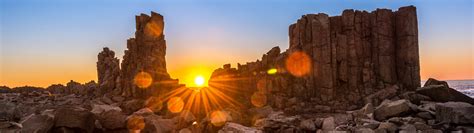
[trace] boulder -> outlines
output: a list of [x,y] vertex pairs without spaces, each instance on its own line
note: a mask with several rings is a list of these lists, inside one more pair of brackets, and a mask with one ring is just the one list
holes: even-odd
[[426,120],[430,119],[434,119],[433,115],[429,112],[420,112],[416,114],[417,117],[422,118]]
[[427,96],[422,95],[412,91],[408,92],[406,92],[399,96],[403,99],[406,99],[410,101],[410,102],[418,105],[422,102],[420,101],[431,101],[431,98]]
[[425,87],[433,85],[442,85],[449,88],[449,86],[447,82],[445,81],[440,81],[433,78],[430,78],[425,82],[424,87]]
[[474,99],[454,89],[450,88],[445,85],[428,85],[430,86],[425,86],[417,89],[416,92],[423,95],[430,97],[433,101],[442,102],[447,102],[451,101],[456,102],[464,102],[472,104],[474,104]]
[[283,126],[293,126],[299,122],[301,118],[298,115],[294,116],[285,116],[283,112],[279,111],[278,112],[274,112],[268,115],[268,117],[266,118],[259,119],[255,120],[254,125],[255,127],[259,127],[259,129],[269,128],[272,129],[279,128]]
[[8,102],[1,102],[0,105],[1,109],[0,107],[0,120],[8,121],[9,120],[14,120],[15,118],[15,111],[16,107],[15,104]]
[[325,130],[332,130],[336,128],[336,124],[334,118],[335,117],[327,117],[329,118],[325,118],[322,124],[322,129]]
[[443,133],[443,131],[438,129],[426,129],[428,130],[423,130],[417,132],[419,133]]
[[125,98],[121,96],[114,95],[110,98],[114,101],[117,102],[122,102],[126,99]]
[[183,123],[190,124],[196,121],[196,117],[193,114],[193,113],[187,110],[184,110],[182,111],[178,114],[179,115],[173,118],[174,119],[180,123]]
[[149,115],[153,115],[154,113],[151,109],[147,108],[143,108],[133,113],[132,115],[136,115],[143,116],[144,117]]
[[6,121],[0,121],[0,131],[10,132],[14,133],[12,132],[18,132],[20,128],[21,129],[23,127],[22,124],[16,122]]
[[447,102],[445,103],[440,103],[436,104],[436,120],[439,122],[443,122],[459,124],[474,124],[474,106],[468,103],[458,102]]
[[367,115],[373,113],[374,111],[374,107],[372,103],[369,103],[367,104],[362,108],[356,111],[355,113],[358,114],[363,114]]
[[55,127],[65,127],[77,129],[77,131],[82,132],[88,132],[88,133],[92,132],[95,126],[94,122],[95,122],[94,114],[90,112],[83,108],[77,107],[62,107],[64,108],[60,108],[55,111]]
[[127,116],[119,110],[108,110],[110,111],[105,111],[101,113],[97,117],[102,127],[108,129],[118,129],[125,128],[126,126],[126,120]]
[[167,133],[172,132],[176,130],[176,126],[177,122],[175,120],[171,119],[163,119],[159,116],[155,115],[149,115],[145,117],[144,116],[145,127],[143,131],[146,132],[163,133]]
[[139,132],[145,128],[145,123],[144,118],[143,116],[135,115],[131,115],[127,117],[127,129],[131,132]]
[[23,129],[22,127],[21,132],[30,133],[46,133],[50,132],[50,131],[54,124],[54,116],[43,114],[37,114],[39,115],[34,115],[25,120],[21,123],[23,125]]
[[474,131],[474,126],[459,126],[455,128],[458,129],[459,129],[466,133],[473,133]]
[[382,122],[377,129],[382,129],[390,133],[395,133],[397,130],[397,125],[394,124],[389,122]]
[[103,112],[107,112],[113,110],[119,111],[120,112],[122,111],[120,107],[108,105],[104,105],[94,104],[93,103],[91,112],[94,114],[98,115],[102,113]]
[[51,131],[54,133],[76,133],[81,131],[76,131],[75,129],[66,127],[58,127],[56,128],[55,128]]
[[375,131],[369,128],[358,128],[360,129],[356,129],[355,132],[356,133],[375,133]]
[[382,104],[375,109],[374,114],[374,118],[379,121],[385,120],[391,117],[395,116],[399,116],[405,114],[406,114],[412,111],[412,106],[410,102],[408,100],[402,99],[403,100],[399,100]]
[[227,122],[222,129],[219,130],[218,133],[263,133],[262,131],[254,128],[244,126],[236,123],[228,122]]
[[313,120],[311,119],[307,119],[302,121],[301,120],[299,127],[304,130],[311,131],[316,131],[316,129],[317,129],[315,124]]
[[273,110],[271,106],[265,106],[263,107],[256,107],[249,109],[249,111],[250,115],[254,118],[262,118],[266,117],[273,112]]
[[138,110],[143,108],[144,106],[144,100],[137,99],[133,99],[131,100],[125,101],[120,107],[124,113],[129,114],[130,114]]
[[376,92],[364,98],[364,102],[367,103],[371,103],[375,106],[379,105],[383,101],[387,99],[389,99],[397,95],[398,90],[399,92],[399,87],[397,85],[393,85],[388,87],[387,87]]
[[416,131],[417,130],[415,126],[411,124],[405,124],[401,126],[400,129],[399,133],[415,133]]

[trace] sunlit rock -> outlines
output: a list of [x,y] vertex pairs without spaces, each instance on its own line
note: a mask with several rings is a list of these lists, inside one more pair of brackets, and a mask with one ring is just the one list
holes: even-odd
[[178,113],[182,111],[184,107],[184,103],[182,99],[179,97],[173,97],[169,99],[167,103],[168,110],[173,113]]
[[151,16],[143,14],[136,16],[136,28],[135,37],[127,40],[127,48],[121,64],[120,81],[120,86],[123,90],[122,94],[126,96],[139,97],[145,97],[162,94],[169,90],[178,86],[177,82],[169,84],[162,83],[161,81],[170,81],[172,80],[167,72],[165,56],[166,54],[166,43],[164,33],[164,18],[159,14],[152,11]]

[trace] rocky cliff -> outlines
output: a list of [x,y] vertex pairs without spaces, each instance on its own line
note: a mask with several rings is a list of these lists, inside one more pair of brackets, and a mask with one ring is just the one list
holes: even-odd
[[127,48],[121,64],[121,68],[118,67],[118,59],[115,58],[113,52],[106,48],[97,56],[99,60],[97,63],[99,79],[99,84],[103,90],[110,90],[112,89],[119,94],[129,97],[145,97],[163,94],[163,92],[168,91],[178,86],[178,80],[171,79],[167,72],[165,56],[166,54],[166,43],[163,32],[164,28],[164,23],[163,16],[152,11],[150,16],[143,14],[136,16],[136,27],[135,38],[131,38],[127,40]]
[[344,10],[341,16],[329,16],[323,13],[303,15],[295,24],[289,26],[289,49],[282,53],[278,47],[273,48],[259,60],[242,65],[238,65],[237,69],[232,68],[228,65],[216,70],[212,75],[210,86],[225,89],[226,84],[242,90],[240,95],[245,99],[252,99],[251,95],[264,98],[265,103],[281,108],[288,99],[295,98],[299,101],[309,101],[313,103],[330,106],[336,109],[346,110],[361,107],[364,103],[371,102],[380,103],[379,95],[373,96],[377,92],[391,86],[396,89],[395,93],[409,90],[413,91],[420,86],[417,17],[416,8],[412,6],[402,7],[397,11],[392,11],[388,9],[378,9],[372,12],[352,10]]

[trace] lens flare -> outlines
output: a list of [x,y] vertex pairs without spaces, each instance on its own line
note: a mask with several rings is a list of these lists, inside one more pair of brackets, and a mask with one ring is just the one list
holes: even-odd
[[150,86],[152,82],[153,79],[152,79],[151,75],[146,72],[140,72],[136,74],[134,78],[134,84],[138,87],[144,89],[142,88],[146,88]]
[[145,32],[158,37],[159,36],[161,36],[163,32],[163,26],[164,25],[160,24],[155,23],[157,22],[151,21],[150,22],[146,24]]
[[272,68],[268,70],[267,73],[267,74],[272,75],[276,74],[278,72],[276,68]]
[[128,128],[130,132],[136,132],[142,130],[145,126],[144,118],[141,116],[137,115],[133,115],[129,117],[127,121],[127,128]]
[[211,113],[210,119],[211,123],[215,126],[221,126],[225,124],[225,123],[228,119],[228,117],[230,117],[226,112],[220,111],[215,111]]
[[177,113],[181,112],[184,106],[184,104],[183,100],[179,97],[173,97],[169,99],[167,105],[169,111],[173,113]]
[[263,92],[261,93],[266,92],[267,92],[267,80],[263,78],[264,79],[259,79],[257,82],[257,91],[259,92]]
[[267,103],[267,98],[265,94],[261,92],[255,92],[251,97],[251,102],[254,106],[258,107],[262,107],[266,105]]
[[300,51],[296,51],[291,53],[290,54],[286,60],[285,64],[286,66],[286,68],[293,76],[300,77],[307,75],[310,71],[311,65],[311,61],[309,57],[306,53]]
[[158,97],[154,96],[149,98],[145,101],[145,107],[146,107],[153,111],[154,112],[158,112],[162,109],[163,105],[163,103],[161,99]]

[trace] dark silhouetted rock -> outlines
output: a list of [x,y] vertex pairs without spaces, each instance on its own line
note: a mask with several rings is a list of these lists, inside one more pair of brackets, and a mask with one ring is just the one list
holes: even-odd
[[449,88],[449,86],[447,82],[445,81],[440,81],[433,78],[430,78],[425,82],[424,87],[425,87],[433,85],[442,85]]
[[411,91],[407,92],[406,92],[400,95],[401,98],[409,100],[410,102],[418,105],[422,102],[420,101],[431,101],[431,98],[427,96],[419,94],[415,92]]
[[97,90],[98,95],[102,95],[107,92],[109,92],[113,90],[118,87],[117,85],[119,78],[120,74],[119,61],[120,60],[115,57],[115,52],[106,47],[104,47],[102,53],[101,51],[98,55],[97,67],[98,79],[99,90]]
[[[144,14],[136,17],[136,27],[135,38],[131,38],[127,40],[127,49],[123,58],[123,61],[121,65],[120,86],[123,90],[123,94],[126,96],[140,97],[147,96],[154,94],[161,94],[171,86],[176,86],[178,82],[170,78],[169,74],[167,73],[165,57],[166,53],[166,43],[164,33],[164,23],[163,16],[152,11],[151,16]],[[148,86],[141,86],[145,89],[140,89],[134,81],[135,76],[141,72],[144,72],[150,76],[151,84]]]
[[23,122],[22,123],[23,127],[21,130],[21,132],[36,133],[49,133],[54,124],[54,116],[52,115],[41,114],[39,115],[34,115],[30,117]]
[[264,133],[261,131],[251,127],[247,127],[236,123],[228,122],[227,122],[222,129],[219,130],[218,133]]
[[459,124],[474,124],[474,106],[468,103],[458,102],[447,102],[445,103],[440,103],[436,104],[436,120],[439,122],[443,122]]
[[398,116],[409,113],[412,111],[411,106],[412,106],[410,102],[407,100],[406,100],[402,99],[404,100],[399,100],[395,101],[382,103],[381,105],[374,110],[374,118],[379,121],[385,120],[391,117]]
[[110,129],[118,129],[125,128],[126,126],[126,118],[127,116],[125,114],[118,110],[110,110],[101,113],[98,115],[97,116],[98,119],[103,128]]
[[74,128],[77,131],[82,132],[86,132],[91,133],[93,130],[95,126],[94,124],[95,120],[93,113],[90,112],[83,108],[75,107],[64,107],[56,110],[54,114],[55,118],[55,124],[54,126],[59,128],[60,127]]
[[[352,10],[345,10],[341,16],[329,16],[323,13],[303,15],[296,23],[289,26],[289,48],[281,53],[278,47],[273,48],[269,51],[259,60],[242,64],[238,64],[237,69],[227,66],[214,71],[209,82],[210,86],[224,91],[229,89],[222,86],[230,86],[239,89],[233,92],[225,93],[241,99],[249,99],[256,92],[265,93],[269,104],[277,108],[282,108],[280,100],[296,97],[301,101],[315,104],[331,106],[331,110],[353,110],[361,107],[368,102],[377,105],[384,99],[390,98],[406,91],[413,91],[420,86],[420,74],[418,42],[418,26],[416,10],[414,6],[401,7],[398,11],[392,11],[388,9],[378,9],[372,12]],[[398,89],[388,91],[384,90],[396,85]],[[267,73],[271,69],[276,69],[278,73]],[[225,80],[227,79],[240,79],[238,80]]]
[[468,96],[467,96],[462,93],[458,91],[448,87],[444,85],[431,85],[423,87],[422,87],[416,90],[417,93],[430,97],[433,101],[442,102],[447,102],[451,101],[460,102],[464,102],[472,104],[474,104],[474,99]]
[[171,132],[175,130],[176,130],[176,121],[175,121],[171,119],[164,119],[158,116],[153,114],[154,115],[149,115],[145,117],[144,116],[145,125],[144,132],[159,132],[164,133]]

